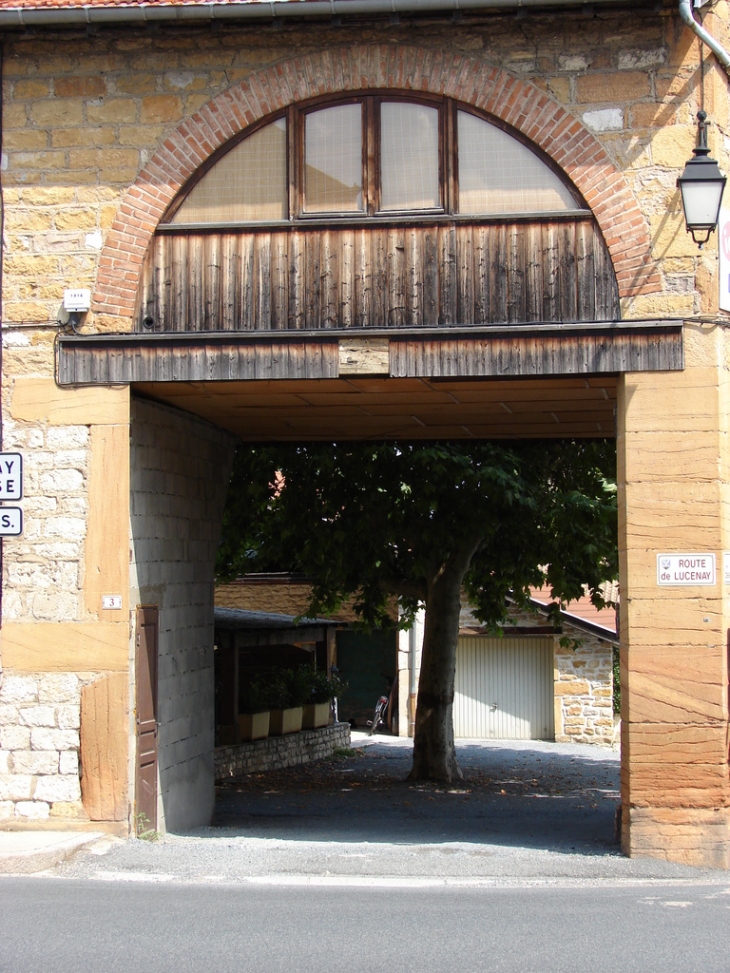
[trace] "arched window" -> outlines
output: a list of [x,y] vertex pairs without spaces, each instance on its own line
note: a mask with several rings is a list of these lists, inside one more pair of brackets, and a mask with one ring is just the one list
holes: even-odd
[[169,221],[176,225],[268,223],[322,218],[391,218],[395,216],[493,217],[532,214],[567,214],[586,210],[577,193],[537,152],[503,127],[448,100],[421,101],[371,95],[336,103],[296,108],[263,125],[217,156],[173,211]]
[[365,92],[347,97],[327,98],[293,106],[256,124],[220,148],[181,191],[157,229],[146,259],[139,297],[137,327],[143,331],[324,331],[477,327],[499,323],[613,320],[618,312],[617,286],[608,251],[590,210],[560,170],[520,134],[475,109],[449,99],[406,93]]

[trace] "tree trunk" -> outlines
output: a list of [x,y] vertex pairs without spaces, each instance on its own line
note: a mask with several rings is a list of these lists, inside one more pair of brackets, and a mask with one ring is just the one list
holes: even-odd
[[479,541],[466,551],[460,551],[446,562],[432,578],[427,579],[424,632],[414,734],[413,766],[408,779],[450,782],[462,777],[456,758],[453,728],[453,706],[457,644],[459,627],[461,585]]

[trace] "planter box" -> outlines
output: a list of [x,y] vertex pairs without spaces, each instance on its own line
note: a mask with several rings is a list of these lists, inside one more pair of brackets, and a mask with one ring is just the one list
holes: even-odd
[[269,711],[252,714],[239,714],[239,728],[241,741],[247,742],[265,738],[269,735],[270,729],[270,715]]
[[282,710],[272,710],[270,716],[269,734],[272,736],[297,732],[302,729],[302,718],[303,708],[300,706]]
[[322,703],[306,704],[303,709],[302,729],[314,729],[324,727],[329,724],[330,708],[330,701]]

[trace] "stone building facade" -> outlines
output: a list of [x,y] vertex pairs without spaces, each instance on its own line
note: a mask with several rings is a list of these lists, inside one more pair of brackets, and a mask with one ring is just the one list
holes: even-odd
[[[138,605],[159,609],[158,812],[160,827],[182,827],[206,820],[212,801],[212,725],[209,676],[212,645],[212,562],[234,437],[264,438],[250,410],[242,428],[215,355],[206,366],[190,351],[190,381],[149,379],[108,377],[135,334],[140,273],[158,223],[181,190],[226,142],[276,111],[331,94],[364,91],[420,92],[452,98],[509,126],[566,175],[592,210],[611,259],[620,301],[620,323],[663,326],[651,348],[681,339],[680,364],[645,370],[630,350],[602,394],[615,401],[619,474],[623,723],[623,836],[625,851],[726,867],[730,864],[730,784],[727,755],[727,632],[730,624],[721,574],[709,588],[657,588],[656,554],[667,551],[729,551],[727,434],[730,348],[718,302],[717,235],[700,252],[685,231],[675,181],[695,145],[697,111],[703,103],[711,118],[710,145],[723,170],[729,171],[727,77],[670,5],[497,11],[486,5],[460,14],[414,8],[398,17],[365,13],[269,18],[140,23],[73,21],[74,4],[1,3],[3,53],[2,182],[4,219],[2,408],[4,449],[25,454],[24,534],[4,541],[0,710],[0,811],[3,827],[55,826],[104,828],[126,834],[134,827],[137,797]],[[81,379],[59,381],[65,351],[56,320],[65,287],[90,289],[93,307],[79,322],[81,336],[108,336],[110,343]],[[524,434],[555,435],[556,397],[590,384],[575,356],[576,376],[551,374],[546,364],[530,378],[545,389]],[[310,399],[286,377],[286,355],[277,345],[257,381],[291,382],[259,393],[292,424]],[[727,45],[727,2],[721,0],[703,15],[706,28]],[[373,396],[411,378],[374,371]],[[619,329],[605,328],[591,350],[621,348]],[[334,364],[330,374],[307,372],[309,382],[344,381]],[[32,23],[35,6],[71,13]]]
[[[500,671],[481,664],[480,678],[472,680],[474,674],[460,676],[461,654],[457,650],[457,691],[479,703],[486,702],[479,697],[485,687],[476,682],[502,682],[505,670],[510,668],[510,653],[518,650],[517,639],[550,644],[550,693],[553,712],[551,739],[564,743],[584,743],[612,747],[615,742],[615,724],[613,708],[613,650],[618,641],[615,631],[566,611],[561,613],[560,629],[548,623],[541,603],[535,600],[533,610],[527,611],[510,605],[501,636],[484,643],[484,636],[489,634],[474,614],[466,598],[462,595],[462,608],[460,616],[459,648],[466,648],[480,639],[478,650],[489,646],[503,650]],[[398,731],[401,736],[413,736],[414,702],[419,680],[424,614],[420,611],[412,631],[399,633],[397,657],[398,681]],[[599,616],[596,611],[591,612],[581,605],[583,615]],[[540,734],[533,730],[528,738],[540,738]],[[489,687],[490,698],[494,699],[495,687]],[[527,716],[531,707],[528,702],[523,710]],[[519,663],[513,662],[515,675]],[[504,733],[496,733],[495,738],[504,737]]]

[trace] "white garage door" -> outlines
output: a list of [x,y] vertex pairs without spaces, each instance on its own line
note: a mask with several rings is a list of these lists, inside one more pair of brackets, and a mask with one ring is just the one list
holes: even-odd
[[454,709],[454,731],[456,737],[488,739],[554,739],[553,641],[548,638],[509,638],[461,637],[458,642]]

